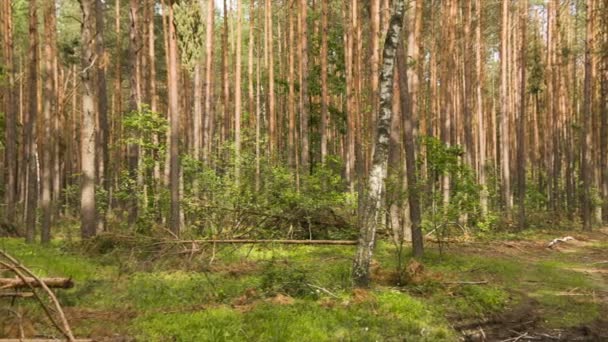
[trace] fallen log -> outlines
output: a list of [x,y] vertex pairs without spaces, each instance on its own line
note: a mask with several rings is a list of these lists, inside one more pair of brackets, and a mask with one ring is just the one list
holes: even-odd
[[[29,277],[24,278],[25,281],[20,278],[17,277],[13,278],[0,278],[0,289],[13,289],[30,288],[32,287],[40,289],[41,285],[36,279]],[[40,280],[49,288],[63,289],[67,289],[72,288],[74,284],[71,278],[41,278]]]
[[206,244],[262,244],[267,243],[295,245],[357,245],[357,240],[275,240],[237,239],[218,240],[212,239],[206,240],[166,240],[159,243],[176,244]]
[[[12,339],[8,338],[10,339],[0,339],[0,342],[63,342],[66,340],[60,339],[46,339],[42,338],[24,339]],[[72,341],[77,342],[92,342],[95,340],[89,339],[75,339]]]

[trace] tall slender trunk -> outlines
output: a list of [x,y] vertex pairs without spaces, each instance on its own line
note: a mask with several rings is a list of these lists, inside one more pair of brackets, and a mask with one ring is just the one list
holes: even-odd
[[[104,33],[105,27],[103,13],[105,4],[100,0],[95,0],[95,21],[96,25],[95,44],[96,51],[99,61],[96,65],[97,105],[98,136],[97,141],[98,150],[96,154],[98,182],[107,193],[111,183],[109,175],[110,166],[109,165],[109,136],[108,111],[105,52],[104,41]],[[98,221],[98,231],[103,231],[105,228],[105,214]],[[107,212],[107,208],[101,208],[103,213]]]
[[6,203],[6,213],[5,217],[7,222],[12,223],[16,223],[15,209],[18,179],[17,164],[17,109],[18,109],[15,78],[15,65],[13,57],[14,52],[13,41],[12,7],[10,1],[3,1],[1,5],[0,10],[3,14],[3,39],[4,45],[2,48],[4,52],[4,63],[7,68],[8,78],[8,86],[5,93],[6,118],[5,139],[6,146],[5,151],[7,174],[5,197]]
[[242,39],[242,0],[237,0],[237,26],[236,49],[235,82],[235,160],[235,179],[238,186],[240,179],[241,146],[241,61]]
[[[214,1],[208,0],[206,29],[205,56],[206,60],[205,75],[205,105],[204,109],[205,113],[204,128],[204,135],[203,139],[205,146],[203,149],[203,159],[207,164],[213,147],[213,139],[214,135],[213,131],[214,123],[214,116],[213,103],[214,99],[213,84],[213,55],[214,21]],[[201,7],[202,13],[205,13],[202,2]]]
[[584,91],[582,120],[581,131],[581,175],[583,191],[582,202],[582,217],[584,230],[591,230],[592,226],[591,221],[592,208],[591,197],[591,174],[592,160],[590,151],[592,144],[592,138],[591,134],[592,128],[592,89],[591,66],[591,49],[593,41],[593,14],[590,10],[592,7],[593,0],[586,0],[586,6],[587,10],[586,17],[585,60],[584,63]]
[[403,126],[403,142],[405,150],[406,178],[409,207],[413,253],[414,257],[421,258],[424,252],[423,243],[423,237],[421,227],[421,213],[420,200],[417,181],[416,152],[416,141],[417,139],[415,129],[415,114],[412,110],[411,102],[408,85],[407,72],[407,56],[402,43],[397,49],[397,66],[400,79],[401,110]]
[[509,77],[508,70],[508,35],[510,22],[509,19],[509,1],[504,1],[502,5],[502,18],[501,41],[500,57],[501,65],[500,112],[500,142],[501,148],[500,152],[502,183],[502,198],[506,216],[509,221],[511,218],[512,203],[511,200],[511,190],[510,163],[509,122],[510,115],[509,111],[508,82]]
[[476,0],[475,6],[477,15],[476,36],[476,46],[475,50],[476,54],[476,71],[477,85],[476,89],[477,101],[477,112],[478,146],[479,147],[478,156],[479,167],[478,169],[479,183],[481,187],[480,196],[480,204],[482,216],[485,217],[488,212],[488,191],[486,181],[486,139],[484,115],[483,96],[483,74],[482,65],[483,67],[482,54],[482,0]]
[[[325,164],[328,153],[328,139],[327,135],[328,113],[328,103],[329,99],[328,90],[328,9],[328,0],[321,0],[322,4],[321,15],[321,54],[320,58],[321,68],[321,125],[320,129],[321,159],[321,163]],[[373,91],[374,95],[377,91],[377,81],[376,82],[376,87]],[[376,80],[378,79],[372,75],[372,80]],[[376,66],[376,72],[371,74],[374,75],[378,74]],[[373,0],[377,4],[379,0]],[[379,10],[375,9],[378,13],[379,16]],[[377,43],[377,34],[376,36],[376,45]],[[378,63],[376,58],[376,65]]]
[[[295,151],[296,137],[296,119],[295,96],[295,48],[290,48],[288,54],[288,99],[287,103],[288,107],[288,164],[294,171],[296,168],[296,161],[298,157]],[[290,15],[289,18],[288,38],[290,47],[296,46],[295,39],[294,15]]]
[[309,105],[308,82],[308,45],[307,4],[307,0],[300,0],[300,5],[301,25],[300,29],[301,49],[301,57],[300,61],[301,65],[301,77],[302,81],[300,86],[301,98],[302,98],[300,112],[300,124],[301,154],[301,166],[304,174],[310,173],[309,164],[309,119]]
[[95,29],[96,25],[95,18],[95,13],[96,7],[95,0],[81,0],[82,20],[82,28],[81,37],[82,45],[81,62],[82,70],[80,71],[83,90],[82,97],[81,142],[81,220],[82,224],[81,229],[81,234],[84,239],[95,236],[97,215],[96,210],[95,180],[96,134],[96,111],[94,99],[95,95],[95,86],[93,80],[93,71],[96,63],[101,63],[95,52]]
[[171,202],[170,205],[170,227],[174,234],[180,234],[180,191],[179,193],[180,177],[179,142],[179,129],[180,121],[178,89],[179,85],[177,36],[174,21],[173,0],[170,0],[168,14],[168,33],[169,37],[168,48],[168,58],[169,62],[168,69],[168,87],[169,107],[170,129],[169,133],[170,137],[170,144],[169,148],[170,158],[170,169],[169,182]]
[[526,226],[525,198],[526,196],[526,157],[525,153],[526,149],[526,124],[527,117],[526,113],[527,85],[526,75],[527,41],[527,36],[528,6],[528,0],[520,0],[519,4],[520,8],[520,61],[519,65],[520,71],[520,90],[518,127],[517,146],[518,149],[517,154],[518,173],[517,177],[518,183],[518,198],[519,228],[523,230]]
[[372,260],[376,229],[380,221],[383,192],[387,169],[388,150],[390,138],[390,126],[392,111],[393,81],[394,77],[396,52],[400,39],[405,8],[404,0],[397,0],[394,14],[391,18],[384,46],[382,71],[380,77],[380,111],[377,123],[377,136],[374,149],[373,160],[364,201],[360,225],[360,234],[352,272],[354,282],[357,286],[364,287],[370,286],[370,265]]
[[35,241],[36,219],[36,214],[38,202],[38,178],[36,132],[36,123],[38,111],[38,70],[39,56],[38,51],[37,8],[37,4],[36,0],[29,1],[29,56],[28,61],[29,65],[28,78],[28,110],[25,131],[25,164],[27,168],[26,208],[25,215],[26,241],[30,243]]
[[45,142],[44,146],[42,168],[42,192],[41,205],[42,213],[41,242],[44,244],[49,243],[51,238],[51,225],[52,203],[51,195],[52,189],[52,167],[51,159],[53,151],[51,128],[53,125],[52,115],[56,112],[56,96],[54,79],[53,56],[54,49],[52,45],[55,17],[55,0],[47,0],[44,6],[44,22],[45,26],[44,39],[44,62],[43,69],[44,91],[43,117],[44,115],[43,138]]
[[271,158],[274,158],[277,140],[276,135],[276,124],[274,84],[274,68],[273,29],[272,6],[271,0],[266,0],[266,13],[265,11],[267,30],[267,47],[268,69],[268,105],[269,139],[269,150]]

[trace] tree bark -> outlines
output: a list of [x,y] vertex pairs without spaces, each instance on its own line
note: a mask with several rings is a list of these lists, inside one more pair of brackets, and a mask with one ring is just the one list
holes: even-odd
[[405,150],[405,167],[408,198],[413,252],[414,257],[419,258],[423,256],[424,249],[423,244],[423,237],[421,227],[421,211],[417,177],[416,156],[416,144],[417,136],[414,128],[416,124],[408,86],[407,71],[407,57],[403,43],[399,45],[396,60],[400,82],[401,111],[403,126],[403,142]]
[[510,184],[511,180],[510,173],[510,165],[509,161],[510,157],[509,128],[509,119],[510,115],[509,111],[508,82],[509,77],[508,70],[508,35],[510,22],[509,19],[509,1],[504,1],[502,5],[502,19],[501,42],[500,54],[501,72],[500,105],[501,110],[500,117],[500,143],[501,147],[500,154],[501,164],[502,196],[505,213],[509,221],[511,218],[512,205],[511,198],[511,189]]
[[[206,52],[205,83],[205,117],[203,131],[204,129],[204,135],[203,139],[205,146],[203,149],[203,160],[208,164],[213,145],[213,139],[214,135],[213,131],[214,123],[214,116],[213,103],[214,99],[213,84],[213,55],[214,21],[214,1],[209,0],[207,10],[206,37],[205,48]],[[201,2],[201,10],[204,9]]]
[[235,180],[238,187],[240,180],[241,147],[241,67],[242,33],[242,0],[237,0],[237,7],[236,52],[235,79],[235,130],[234,134],[235,138],[235,158],[234,162],[235,168]]
[[301,97],[300,120],[301,156],[301,166],[304,174],[308,174],[310,172],[309,159],[309,106],[308,81],[308,36],[307,13],[308,9],[307,0],[300,0],[301,27],[300,28],[301,50],[301,84],[300,91]]
[[96,231],[96,222],[97,218],[96,207],[95,183],[96,133],[96,111],[94,99],[95,95],[95,86],[93,80],[93,71],[95,67],[95,63],[101,63],[95,52],[95,30],[96,26],[95,15],[96,5],[94,0],[80,0],[82,15],[82,24],[81,39],[82,43],[81,66],[82,100],[81,141],[81,232],[82,238],[86,239],[94,236]]
[[18,109],[15,79],[15,67],[13,55],[14,54],[13,41],[12,6],[10,1],[3,1],[0,8],[0,12],[3,13],[3,38],[4,64],[7,68],[8,82],[5,93],[5,101],[6,117],[5,140],[6,146],[5,151],[7,175],[5,196],[6,206],[5,218],[7,222],[12,223],[16,221],[15,209],[18,180],[17,163],[17,109]]
[[585,46],[583,107],[581,131],[581,175],[583,196],[582,197],[582,211],[583,229],[588,231],[592,229],[591,216],[592,212],[591,193],[591,172],[592,162],[590,150],[592,145],[592,138],[591,134],[592,128],[592,89],[591,66],[591,49],[593,37],[593,14],[590,10],[592,7],[593,0],[586,0],[586,31]]
[[170,125],[170,144],[169,148],[170,158],[169,184],[171,201],[170,206],[170,228],[174,234],[179,235],[180,231],[180,194],[179,189],[180,171],[179,148],[179,129],[180,121],[178,89],[179,85],[177,35],[174,23],[173,0],[169,1],[168,20],[169,48],[168,53],[169,57],[168,74],[169,111]]
[[[105,4],[100,0],[96,0],[95,16],[96,28],[95,42],[96,54],[99,60],[96,66],[97,100],[98,114],[97,112],[98,130],[98,135],[97,144],[98,148],[97,155],[97,164],[98,182],[107,193],[110,187],[109,168],[109,135],[108,112],[107,92],[106,71],[106,62],[104,42],[104,35],[105,27],[103,13]],[[98,226],[97,231],[101,231],[105,230],[105,214],[98,221]],[[107,207],[102,209],[103,213],[107,212]]]
[[26,145],[25,158],[25,162],[27,169],[27,189],[25,217],[26,241],[31,244],[35,239],[36,223],[36,214],[38,203],[38,178],[37,155],[36,132],[36,126],[38,110],[38,65],[39,61],[38,44],[38,32],[37,1],[33,0],[29,2],[29,56],[28,61],[29,65],[28,80],[28,110],[25,131],[25,139]]
[[519,229],[526,229],[526,212],[525,208],[526,188],[526,124],[527,117],[526,113],[527,87],[526,73],[527,61],[527,36],[528,6],[528,0],[520,0],[519,4],[520,8],[520,61],[519,65],[520,71],[520,104],[518,123],[517,150],[518,168],[518,199]]
[[43,75],[44,83],[44,93],[43,114],[44,118],[43,135],[45,143],[44,146],[42,168],[42,193],[41,204],[42,214],[41,237],[41,242],[45,244],[49,243],[51,238],[52,194],[52,167],[51,158],[53,153],[53,149],[51,129],[53,125],[53,120],[52,116],[56,111],[56,94],[55,89],[53,59],[54,49],[52,45],[53,39],[53,32],[55,29],[55,0],[46,0],[44,8],[44,22],[45,26],[44,45],[44,71]]
[[[327,120],[328,122],[328,103],[329,99],[328,92],[328,18],[328,0],[321,0],[322,9],[321,10],[321,52],[320,60],[321,66],[321,125],[320,129],[321,159],[321,163],[325,164],[328,153]],[[372,76],[373,81],[378,79],[374,76]],[[376,73],[371,75],[377,75],[377,67],[376,69]],[[378,0],[373,0],[377,3]],[[377,86],[375,90],[377,93]]]
[[400,40],[405,8],[404,0],[398,0],[395,5],[395,11],[392,15],[388,29],[383,52],[383,63],[380,78],[380,111],[377,123],[377,136],[375,142],[372,166],[370,172],[365,198],[362,202],[364,206],[361,217],[359,238],[353,268],[353,279],[356,286],[367,287],[370,283],[370,265],[372,260],[376,229],[380,222],[382,201],[384,189],[384,182],[387,172],[388,149],[390,138],[390,126],[392,111],[393,81],[394,77],[396,52]]

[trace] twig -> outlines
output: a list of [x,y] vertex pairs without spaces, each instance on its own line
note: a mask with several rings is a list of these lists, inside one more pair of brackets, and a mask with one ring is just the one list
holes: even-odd
[[337,299],[339,299],[339,297],[330,291],[322,287],[314,285],[315,284],[307,284],[308,286],[321,291]]
[[456,281],[454,282],[444,282],[441,284],[456,285],[477,285],[488,284],[488,281]]

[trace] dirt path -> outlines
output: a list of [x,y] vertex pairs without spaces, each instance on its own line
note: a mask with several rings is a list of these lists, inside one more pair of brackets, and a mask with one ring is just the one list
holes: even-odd
[[[568,276],[580,278],[581,286],[568,286],[550,278],[539,281],[535,281],[523,279],[510,285],[507,289],[516,299],[513,304],[500,314],[481,321],[456,325],[455,328],[462,332],[465,341],[501,341],[505,342],[526,341],[608,341],[608,228],[590,233],[576,233],[570,234],[574,239],[557,245],[552,248],[546,248],[550,240],[537,239],[531,240],[494,242],[482,245],[474,243],[464,245],[462,251],[466,254],[473,253],[479,255],[518,261],[530,268],[532,273],[538,265],[557,265],[559,270]],[[566,318],[574,314],[580,314],[581,309],[590,310],[589,319],[574,325],[568,325]],[[547,316],[564,316],[564,326],[558,326],[554,323],[547,325]],[[549,305],[554,301],[562,304],[555,306]]]

